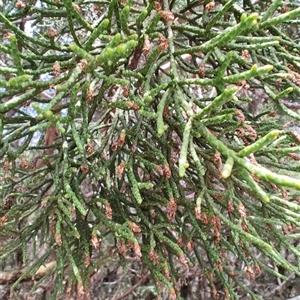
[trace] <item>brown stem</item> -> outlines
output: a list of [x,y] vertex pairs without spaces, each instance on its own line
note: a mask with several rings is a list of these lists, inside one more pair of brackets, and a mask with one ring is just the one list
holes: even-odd
[[116,298],[111,299],[113,300],[120,300],[124,298],[130,294],[138,287],[149,277],[150,273],[149,272],[147,273],[133,286],[129,289],[122,295]]
[[[0,272],[0,285],[11,283],[13,283],[19,279],[20,277],[26,273],[26,268],[24,268],[20,270],[14,270],[10,271]],[[29,274],[26,276],[21,280],[22,282],[36,280],[41,278],[51,271],[56,265],[56,260],[41,266],[37,271],[33,277]]]

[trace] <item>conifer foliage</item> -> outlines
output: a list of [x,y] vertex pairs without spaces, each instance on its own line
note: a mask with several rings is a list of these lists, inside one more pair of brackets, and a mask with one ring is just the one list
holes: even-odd
[[[113,243],[112,254],[118,256],[125,268],[134,260],[139,263],[141,279],[149,272],[158,298],[184,299],[179,285],[188,283],[187,272],[205,279],[214,299],[238,299],[244,292],[258,299],[264,298],[245,284],[264,271],[284,279],[289,272],[300,275],[300,252],[296,242],[299,238],[300,190],[299,162],[300,134],[296,131],[299,119],[297,103],[290,101],[300,96],[300,47],[297,39],[300,8],[297,1],[224,1],[146,0],[74,1],[68,0],[14,1],[0,0],[0,238],[1,281],[15,285],[29,278],[37,280],[37,287],[42,281],[53,280],[52,299],[75,292],[79,300],[91,298],[89,287],[91,274],[100,267],[98,254],[107,243]],[[20,270],[16,273],[10,272],[11,266]],[[238,259],[240,268],[231,264]]]

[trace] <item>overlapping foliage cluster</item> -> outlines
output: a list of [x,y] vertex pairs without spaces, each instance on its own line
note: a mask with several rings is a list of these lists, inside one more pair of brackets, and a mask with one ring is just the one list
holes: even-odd
[[[300,252],[295,241],[299,238],[300,188],[299,167],[300,137],[295,127],[300,118],[289,101],[300,96],[300,46],[294,36],[298,31],[300,8],[296,1],[211,1],[86,1],[56,0],[26,1],[0,1],[0,93],[1,222],[1,261],[9,261],[19,253],[21,263],[29,267],[19,280],[40,271],[39,267],[56,258],[45,278],[54,274],[55,286],[51,295],[69,293],[63,284],[64,272],[70,268],[69,287],[76,285],[79,297],[88,297],[89,270],[97,265],[95,255],[107,238],[114,241],[117,255],[126,263],[129,256],[141,261],[145,274],[150,271],[159,295],[167,289],[169,299],[180,299],[178,284],[188,269],[199,270],[193,275],[207,277],[214,298],[237,299],[239,288],[258,298],[244,283],[246,279],[252,279],[264,269],[280,277],[278,267],[300,274]],[[243,268],[238,270],[231,265],[233,256],[243,262]],[[281,255],[283,248],[294,256],[293,262]],[[30,251],[37,251],[33,261]]]

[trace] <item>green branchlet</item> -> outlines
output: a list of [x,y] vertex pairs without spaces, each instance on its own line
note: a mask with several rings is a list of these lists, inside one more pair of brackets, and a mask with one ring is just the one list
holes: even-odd
[[88,51],[91,49],[94,42],[100,35],[104,33],[107,28],[109,27],[110,23],[109,19],[104,19],[92,32],[87,40],[85,45],[85,49]]
[[192,126],[192,118],[190,118],[187,123],[184,130],[183,135],[182,145],[181,149],[178,163],[179,163],[178,169],[179,171],[179,176],[182,177],[185,175],[185,171],[188,167],[189,165],[187,159],[187,154],[190,137],[190,134]]
[[280,131],[278,130],[273,130],[263,137],[258,140],[254,143],[246,147],[245,148],[238,152],[238,156],[243,157],[250,155],[250,154],[258,151],[265,146],[271,143],[279,137]]
[[[299,7],[283,14],[279,11],[282,1],[274,0],[265,12],[255,12],[259,4],[239,3],[233,0],[220,2],[212,12],[172,1],[163,1],[163,7],[152,1],[140,5],[132,0],[101,2],[97,8],[86,2],[84,6],[65,0],[61,4],[32,8],[16,9],[9,3],[0,14],[0,24],[9,34],[8,39],[0,44],[1,63],[0,70],[0,122],[1,206],[0,233],[5,238],[11,236],[0,251],[0,258],[13,257],[15,250],[22,252],[23,263],[30,258],[27,240],[50,243],[49,250],[29,268],[32,276],[51,254],[56,256],[53,299],[66,289],[62,284],[66,266],[72,272],[67,284],[87,288],[89,265],[94,249],[100,249],[99,239],[112,239],[125,263],[126,251],[131,250],[150,271],[158,288],[163,282],[175,300],[177,275],[190,263],[201,267],[212,289],[216,288],[214,276],[223,284],[225,297],[235,299],[237,286],[253,297],[258,296],[243,284],[240,274],[236,277],[222,255],[223,251],[232,253],[250,269],[253,264],[261,266],[276,276],[283,276],[268,266],[270,260],[277,265],[299,274],[299,270],[276,250],[279,246],[299,257],[299,251],[288,239],[299,237],[297,233],[281,233],[287,228],[300,226],[298,200],[300,187],[298,156],[300,138],[295,130],[285,129],[267,109],[274,104],[287,117],[300,120],[298,113],[287,107],[283,101],[298,97],[300,91],[297,72],[300,62],[297,52],[300,46],[288,34],[286,29],[300,14]],[[26,9],[36,25],[44,18],[46,24],[53,24],[53,18],[59,19],[59,25],[46,33],[43,27],[36,27],[33,36],[22,30],[16,22],[23,19]],[[271,99],[260,114],[250,114],[245,108],[256,95],[253,90],[266,94]],[[259,250],[269,261],[265,265],[256,255]],[[57,93],[51,98],[45,93],[51,86]],[[102,20],[94,23],[94,16],[100,14]],[[37,117],[30,116],[32,107],[38,113]],[[84,192],[87,183],[93,192]],[[16,283],[26,278],[23,273]],[[34,141],[34,133],[40,136]]]

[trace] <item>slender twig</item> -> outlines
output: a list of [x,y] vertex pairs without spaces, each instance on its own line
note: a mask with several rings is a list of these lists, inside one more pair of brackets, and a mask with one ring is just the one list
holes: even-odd
[[142,284],[144,283],[146,279],[150,276],[150,272],[147,272],[146,274],[142,276],[142,277],[136,284],[126,291],[123,295],[116,298],[111,299],[113,300],[119,300],[123,299],[129,295]]

